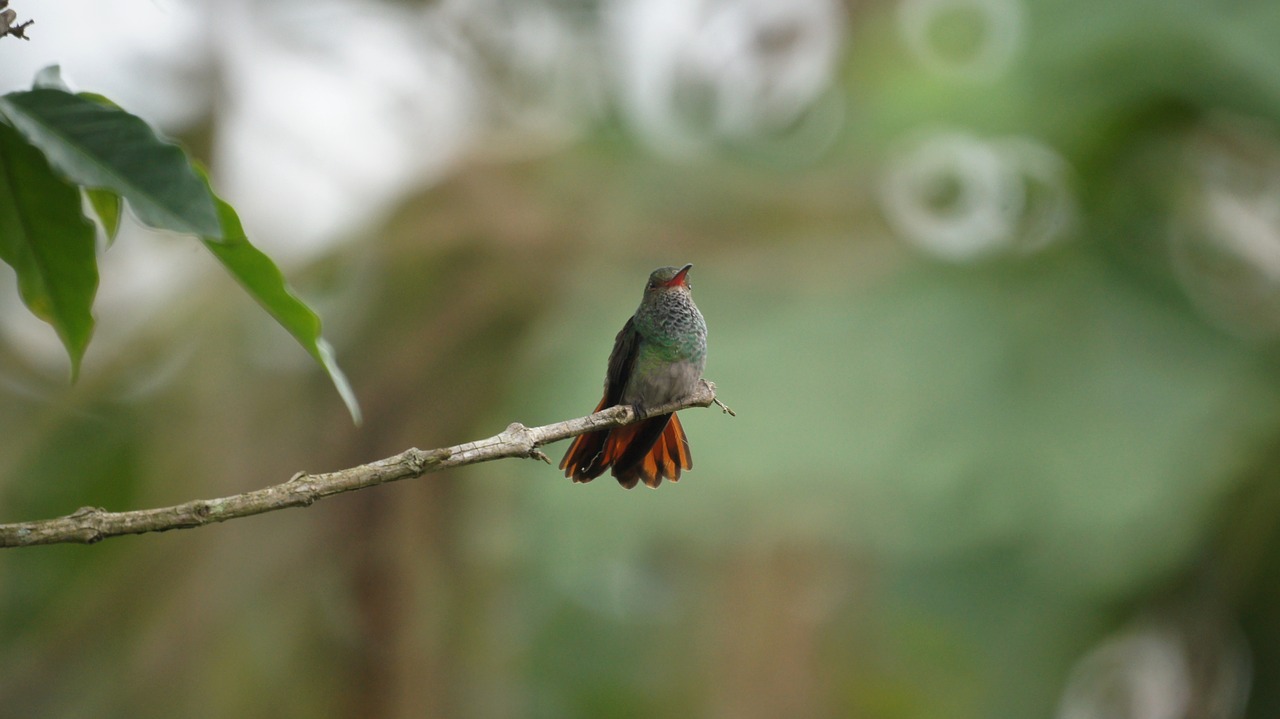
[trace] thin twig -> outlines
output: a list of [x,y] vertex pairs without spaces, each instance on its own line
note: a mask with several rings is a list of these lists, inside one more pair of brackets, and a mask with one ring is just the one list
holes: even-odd
[[25,33],[26,28],[33,24],[34,20],[30,20],[20,23],[16,23],[17,13],[13,10],[8,8],[9,0],[0,0],[0,37],[10,35],[25,40],[29,40]]
[[722,413],[732,416],[736,417],[736,412],[722,402],[717,398],[713,398],[713,403],[718,406],[722,409]]
[[62,543],[92,544],[109,537],[196,527],[292,507],[305,507],[324,497],[457,467],[506,458],[531,458],[551,461],[538,447],[596,430],[626,425],[650,417],[692,407],[707,407],[716,402],[715,385],[703,379],[696,391],[684,400],[636,412],[631,406],[615,406],[584,417],[532,428],[514,422],[502,433],[482,440],[446,448],[426,450],[412,448],[394,456],[367,464],[322,474],[300,472],[284,483],[221,498],[196,500],[169,507],[117,512],[86,506],[69,515],[38,521],[0,524],[0,548]]

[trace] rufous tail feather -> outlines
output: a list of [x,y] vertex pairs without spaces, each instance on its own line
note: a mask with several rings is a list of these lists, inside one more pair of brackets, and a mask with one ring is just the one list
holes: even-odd
[[[608,464],[602,463],[602,451],[610,430],[601,430],[580,435],[576,437],[559,465],[565,472],[565,476],[572,478],[575,483],[586,483],[599,476],[608,468]],[[606,398],[601,401],[593,412],[598,412],[605,408]]]
[[[574,441],[559,465],[574,482],[588,482],[603,474],[606,469],[613,468],[612,473],[623,487],[630,489],[643,481],[647,486],[657,488],[664,478],[678,482],[682,471],[692,469],[692,459],[687,438],[677,416],[671,414],[651,418],[631,425],[579,435]],[[595,411],[603,409],[604,400]]]
[[612,437],[606,441],[605,456],[616,455],[612,473],[624,487],[630,488],[642,481],[648,486],[655,488],[660,485],[663,479],[678,481],[683,470],[692,469],[692,460],[687,438],[677,416],[673,414],[652,418],[631,426],[636,428],[626,443],[618,442],[618,447],[611,451]]

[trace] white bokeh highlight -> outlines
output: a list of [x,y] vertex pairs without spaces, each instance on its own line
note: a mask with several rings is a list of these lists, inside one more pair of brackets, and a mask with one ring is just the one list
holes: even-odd
[[[1012,65],[1025,40],[1025,10],[1020,0],[901,0],[897,15],[899,31],[910,53],[925,69],[954,80],[989,81],[1004,75]],[[973,47],[959,50],[943,47],[937,35],[949,26],[967,23],[980,29]]]
[[238,209],[251,236],[259,239],[269,253],[286,262],[307,260],[381,216],[404,193],[438,179],[456,162],[471,140],[475,122],[471,74],[428,14],[414,7],[365,0],[310,0],[306,2],[230,3],[223,19],[240,30],[220,33],[218,47],[226,89],[220,112],[214,158],[218,187]]
[[1173,274],[1202,317],[1231,334],[1246,340],[1268,342],[1280,338],[1280,133],[1271,123],[1235,114],[1219,112],[1208,117],[1178,141],[1170,162],[1174,169],[1167,178],[1172,200],[1167,219],[1167,253]]
[[1019,137],[985,140],[961,131],[942,130],[922,133],[900,145],[888,158],[878,197],[884,216],[893,231],[915,247],[937,258],[955,262],[976,260],[1002,254],[1036,252],[1063,238],[1074,225],[1076,211],[1068,166],[1058,153],[1034,139]]
[[638,135],[654,149],[674,159],[702,155],[721,141],[743,141],[777,132],[796,121],[830,86],[843,43],[844,9],[833,0],[795,0],[783,4],[769,0],[615,0],[607,5],[607,38],[615,51],[619,104]]

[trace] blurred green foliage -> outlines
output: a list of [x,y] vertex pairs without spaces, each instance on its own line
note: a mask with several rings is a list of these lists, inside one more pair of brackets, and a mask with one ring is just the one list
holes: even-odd
[[[1014,64],[999,77],[975,80],[928,73],[903,45],[894,2],[852,7],[839,90],[847,107],[836,144],[807,165],[763,141],[683,164],[656,159],[615,123],[552,157],[464,167],[302,278],[303,291],[322,307],[365,410],[366,426],[354,429],[315,375],[251,361],[262,352],[256,314],[214,301],[228,290],[213,279],[198,289],[212,300],[174,325],[195,348],[174,381],[141,400],[124,401],[111,373],[35,401],[14,392],[0,411],[0,512],[10,521],[71,511],[83,504],[136,508],[224,494],[420,447],[442,446],[490,434],[514,420],[536,425],[586,413],[596,403],[612,336],[633,309],[650,268],[685,261],[711,334],[707,374],[739,416],[685,412],[696,467],[678,485],[627,492],[605,480],[577,487],[543,464],[504,462],[328,500],[304,512],[283,512],[195,531],[0,553],[0,707],[31,716],[111,716],[960,717],[1092,716],[1090,673],[1127,637],[1165,626],[1186,645],[1188,705],[1227,708],[1179,715],[1272,717],[1280,707],[1279,537],[1280,376],[1264,271],[1220,258],[1188,263],[1177,243],[1216,235],[1210,210],[1244,178],[1266,189],[1280,151],[1280,6],[1265,2],[1026,2]],[[932,257],[899,238],[877,204],[886,165],[907,136],[934,127],[960,128],[980,138],[1027,136],[1055,150],[1071,169],[1076,223],[1056,244],[957,264]],[[1208,700],[1241,675],[1252,682],[1248,699]],[[5,377],[31,372],[0,346]],[[1112,689],[1146,664],[1113,666]],[[159,331],[134,360],[172,341]]]

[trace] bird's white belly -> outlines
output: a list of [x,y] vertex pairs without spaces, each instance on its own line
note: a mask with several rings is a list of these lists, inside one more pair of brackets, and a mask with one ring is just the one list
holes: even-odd
[[623,403],[652,407],[685,398],[693,392],[702,375],[704,364],[685,361],[679,361],[664,365],[653,371],[644,373],[644,376],[633,375],[623,393]]

